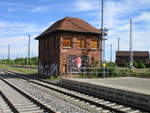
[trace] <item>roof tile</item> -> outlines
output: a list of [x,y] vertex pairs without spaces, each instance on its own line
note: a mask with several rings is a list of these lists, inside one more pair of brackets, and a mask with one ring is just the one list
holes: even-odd
[[100,32],[101,31],[89,24],[85,21],[79,18],[67,17],[66,17],[64,18],[60,20],[59,20],[51,26],[40,35],[36,38],[36,39],[40,38],[45,35],[54,31],[60,30],[71,31],[79,32],[90,33],[94,33],[99,34]]

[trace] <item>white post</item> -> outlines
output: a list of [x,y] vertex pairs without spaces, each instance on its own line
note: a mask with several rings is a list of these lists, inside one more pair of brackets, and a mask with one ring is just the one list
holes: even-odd
[[112,44],[110,44],[110,62],[112,62]]
[[120,38],[118,36],[118,52],[120,49]]
[[130,67],[132,70],[133,66],[133,56],[132,43],[132,19],[130,19],[130,48],[129,46],[130,52]]

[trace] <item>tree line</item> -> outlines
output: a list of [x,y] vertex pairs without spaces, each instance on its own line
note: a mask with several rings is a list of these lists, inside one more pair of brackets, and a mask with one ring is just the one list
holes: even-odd
[[[0,64],[4,64],[17,65],[27,65],[27,58],[17,58],[15,59],[9,59],[11,60],[7,59],[2,59],[0,60]],[[33,57],[29,59],[28,62],[29,65],[38,65],[38,57]]]

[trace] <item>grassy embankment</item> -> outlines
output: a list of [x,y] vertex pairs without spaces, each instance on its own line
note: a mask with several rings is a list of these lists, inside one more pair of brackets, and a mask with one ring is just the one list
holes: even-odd
[[[10,71],[12,71],[18,73],[19,73],[30,76],[34,76],[34,78],[37,74],[39,78],[40,76],[38,74],[38,70],[36,69],[35,69],[21,68],[13,66],[14,65],[0,65],[0,68],[6,69]],[[45,79],[49,81],[54,80],[60,80],[60,76],[51,76],[50,78],[47,78]],[[40,77],[42,78],[42,76]]]
[[[138,69],[134,69],[130,70],[127,68],[116,68],[112,70],[111,69],[111,74],[106,77],[117,77],[126,76],[141,77],[150,77],[150,68]],[[36,69],[32,69],[22,68],[16,67],[9,65],[0,65],[0,68],[2,68],[12,71],[17,72],[22,74],[31,75],[36,75],[38,74],[38,70]],[[97,78],[101,77],[99,78],[103,77],[101,73],[101,75],[97,75],[93,74],[85,75],[81,74],[81,75],[77,77],[76,75],[77,79],[78,77],[81,78]],[[53,76],[49,78],[51,80],[55,80],[60,79],[60,76]]]
[[[108,77],[122,77],[126,76],[135,77],[150,77],[150,68],[136,69],[131,69],[133,70],[126,68],[113,68],[108,70],[109,72],[107,75],[107,71],[105,76]],[[80,78],[99,78],[103,77],[103,75],[102,70],[100,74],[91,73],[93,74],[86,74],[88,75],[81,74]]]
[[38,70],[36,69],[32,69],[24,68],[14,67],[10,65],[0,65],[0,68],[2,68],[12,71],[17,72],[23,74],[29,74],[27,75],[37,74],[38,72]]
[[142,69],[133,69],[130,74],[132,76],[138,76],[136,77],[140,76],[145,77],[150,77],[150,68],[146,68]]

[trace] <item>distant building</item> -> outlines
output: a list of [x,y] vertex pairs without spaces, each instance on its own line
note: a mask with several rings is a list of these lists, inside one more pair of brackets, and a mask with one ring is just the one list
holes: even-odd
[[[150,63],[150,59],[149,52],[147,51],[133,51],[133,61],[137,62],[141,62],[145,64],[149,64]],[[116,51],[116,64],[119,66],[121,66],[125,63],[129,63],[130,61],[130,51]]]
[[81,67],[86,67],[91,63],[97,61],[98,63],[101,59],[101,44],[102,40],[100,37],[101,34],[99,30],[95,28],[83,20],[78,18],[67,17],[58,21],[51,26],[49,28],[36,38],[39,42],[39,73],[41,73],[47,75],[51,75],[58,74],[60,75],[64,73],[68,73],[72,72],[75,66],[75,59],[76,59],[78,55],[81,59]]

